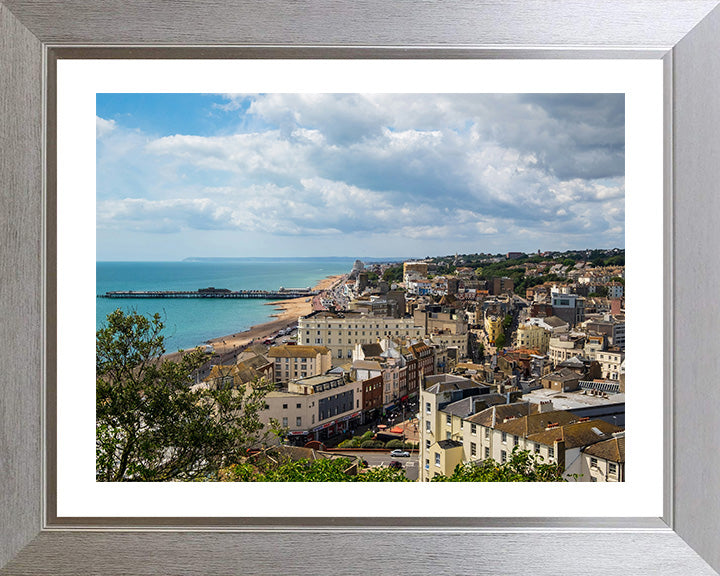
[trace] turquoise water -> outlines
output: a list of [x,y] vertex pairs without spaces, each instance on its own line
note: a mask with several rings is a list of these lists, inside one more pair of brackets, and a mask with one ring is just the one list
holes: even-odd
[[[96,294],[120,290],[195,290],[212,286],[233,290],[254,289],[273,290],[281,287],[290,288],[312,287],[320,280],[330,275],[344,274],[351,270],[355,258],[325,258],[321,259],[247,259],[230,261],[172,262],[96,262]],[[264,300],[220,299],[116,299],[96,298],[96,328],[100,327],[108,314],[118,308],[128,312],[133,310],[143,314],[161,313],[165,324],[165,344],[168,352],[196,346],[211,338],[237,333],[269,320],[275,309]]]

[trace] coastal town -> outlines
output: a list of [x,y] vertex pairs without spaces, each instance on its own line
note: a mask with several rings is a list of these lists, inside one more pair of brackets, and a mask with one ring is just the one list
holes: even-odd
[[625,475],[625,253],[619,248],[557,252],[452,255],[397,262],[356,262],[348,274],[326,278],[302,297],[271,302],[279,311],[272,322],[206,342],[205,349],[212,357],[196,375],[195,390],[240,389],[261,378],[274,384],[259,415],[264,424],[279,423],[283,432],[264,450],[315,458],[348,457],[361,468],[390,468],[402,470],[409,480],[424,482],[450,476],[458,466],[494,461],[502,466],[521,450],[558,467],[566,481],[623,482]]

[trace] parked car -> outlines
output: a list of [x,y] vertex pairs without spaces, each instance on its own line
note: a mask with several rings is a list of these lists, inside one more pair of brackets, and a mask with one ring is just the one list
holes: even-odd
[[409,457],[410,453],[406,451],[399,449],[394,449],[396,450],[391,451],[390,455],[393,457]]
[[389,467],[390,468],[395,468],[399,469],[403,468],[403,464],[401,462],[393,460],[393,461],[390,462]]

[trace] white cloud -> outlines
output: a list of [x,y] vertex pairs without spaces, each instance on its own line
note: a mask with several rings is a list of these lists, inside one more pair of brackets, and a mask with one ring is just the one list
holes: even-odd
[[116,124],[115,120],[107,120],[100,117],[96,116],[96,138],[99,139],[105,136],[111,132],[116,128]]
[[298,236],[382,238],[389,236],[404,245],[426,239],[443,239],[466,246],[475,241],[503,243],[514,237],[527,237],[551,249],[558,235],[573,237],[584,246],[624,245],[624,122],[622,101],[597,99],[593,105],[589,94],[554,99],[542,96],[479,95],[393,95],[272,94],[226,96],[225,109],[251,118],[245,131],[230,135],[174,135],[154,139],[141,132],[125,130],[114,121],[97,118],[98,150],[98,230],[131,231],[223,230]]

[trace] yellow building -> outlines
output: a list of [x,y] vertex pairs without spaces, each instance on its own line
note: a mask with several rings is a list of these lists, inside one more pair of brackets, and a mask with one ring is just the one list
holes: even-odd
[[517,340],[516,345],[520,348],[532,348],[537,350],[542,354],[548,353],[550,335],[549,332],[540,326],[528,324],[518,325],[517,334]]
[[486,312],[484,320],[484,328],[490,342],[494,343],[502,332],[502,323],[503,317],[494,313]]

